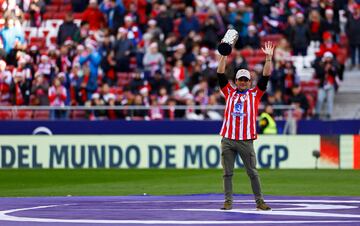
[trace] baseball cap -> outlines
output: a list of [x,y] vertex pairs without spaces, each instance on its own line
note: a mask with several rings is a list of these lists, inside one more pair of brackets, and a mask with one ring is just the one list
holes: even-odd
[[325,58],[333,58],[333,54],[329,51],[326,51],[323,56]]
[[241,69],[237,71],[236,76],[235,78],[238,79],[242,78],[240,77],[245,77],[250,80],[251,79],[250,72],[248,70],[244,69]]

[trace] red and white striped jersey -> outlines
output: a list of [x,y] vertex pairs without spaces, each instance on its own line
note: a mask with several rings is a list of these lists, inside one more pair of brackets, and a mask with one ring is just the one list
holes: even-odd
[[260,100],[264,93],[264,91],[260,90],[257,86],[251,89],[241,92],[237,88],[232,87],[230,83],[227,83],[227,85],[221,89],[226,99],[226,105],[224,113],[224,118],[222,127],[220,135],[226,138],[236,140],[248,140],[257,138],[256,127],[256,119],[258,112],[258,108]]

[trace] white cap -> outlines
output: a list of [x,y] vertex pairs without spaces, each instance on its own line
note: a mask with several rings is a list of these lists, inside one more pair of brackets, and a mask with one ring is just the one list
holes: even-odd
[[241,77],[245,77],[249,79],[249,80],[251,79],[250,72],[248,70],[244,69],[241,69],[237,71],[236,75],[236,79],[240,79]]
[[257,30],[255,26],[253,25],[249,25],[248,28],[249,31],[256,31]]
[[132,22],[132,20],[133,20],[131,16],[128,15],[124,17],[125,22],[126,21],[128,21]]
[[100,97],[99,93],[93,93],[91,97],[91,99],[96,99],[100,98]]
[[30,48],[31,51],[37,51],[38,49],[39,48],[35,45],[32,45]]
[[92,4],[97,4],[97,0],[90,0],[89,3]]
[[325,12],[325,14],[329,14],[333,15],[334,13],[332,9],[326,9]]
[[107,93],[109,94],[104,95],[104,99],[106,103],[107,102],[111,99],[115,100],[116,98],[115,94],[111,93]]
[[77,50],[80,51],[82,51],[86,48],[84,46],[80,44],[80,45],[77,46]]
[[65,73],[63,72],[59,72],[61,73],[58,73],[57,77],[61,78],[60,77],[66,78],[65,77]]
[[157,24],[156,20],[152,19],[151,18],[148,22],[148,25],[156,25]]
[[206,47],[201,47],[200,52],[204,54],[208,54],[209,53],[209,49]]
[[230,8],[236,8],[237,7],[235,3],[231,2],[228,4],[229,9]]
[[0,68],[3,68],[1,67],[6,68],[7,64],[6,61],[2,60],[0,60]]
[[245,1],[238,1],[237,4],[239,7],[243,7],[246,6],[244,2]]
[[325,58],[333,58],[333,54],[329,51],[326,51],[323,56]]
[[39,59],[46,61],[44,60],[48,60],[50,58],[46,55],[41,55],[41,58]]
[[119,27],[118,30],[119,33],[126,33],[129,31],[123,27]]

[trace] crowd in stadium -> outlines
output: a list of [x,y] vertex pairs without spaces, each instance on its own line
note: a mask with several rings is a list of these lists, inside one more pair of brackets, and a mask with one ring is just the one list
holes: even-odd
[[[356,59],[356,51],[360,52],[360,3],[353,0],[278,0],[242,0],[238,1],[210,0],[179,1],[175,0],[89,0],[0,0],[2,19],[0,34],[0,105],[81,106],[154,106],[151,110],[93,110],[85,115],[90,119],[166,119],[183,118],[199,120],[204,119],[222,119],[221,111],[210,111],[194,110],[193,106],[222,105],[224,101],[218,88],[216,72],[217,64],[217,46],[228,28],[235,28],[239,33],[239,38],[229,59],[227,76],[230,80],[239,68],[246,68],[251,71],[254,83],[262,70],[263,56],[260,48],[266,39],[277,43],[274,58],[274,68],[267,94],[263,99],[263,104],[295,106],[298,118],[318,117],[326,95],[330,100],[326,117],[331,118],[333,98],[345,69],[360,69],[360,59]],[[301,76],[297,75],[292,56],[307,56],[309,46],[316,47],[316,58],[311,65],[314,69],[314,78],[317,82],[317,96],[310,95],[302,90]],[[47,37],[45,33],[33,36],[26,32],[26,28],[44,28],[55,29],[56,37]],[[64,111],[54,111],[50,118],[67,118],[73,116]],[[60,26],[49,25],[46,21],[62,19]],[[275,118],[284,118],[284,111],[275,111]],[[187,105],[186,110],[175,110],[175,105]],[[170,106],[165,111],[158,106]],[[349,68],[346,63],[349,57]]]

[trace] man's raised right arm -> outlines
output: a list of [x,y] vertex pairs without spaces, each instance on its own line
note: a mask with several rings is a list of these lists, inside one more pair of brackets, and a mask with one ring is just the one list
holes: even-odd
[[228,83],[228,81],[225,75],[225,70],[226,66],[227,56],[224,56],[220,55],[219,64],[218,63],[217,73],[219,84],[221,89],[225,87]]

